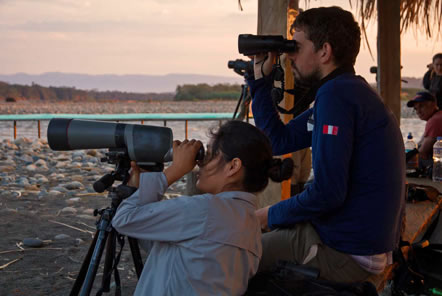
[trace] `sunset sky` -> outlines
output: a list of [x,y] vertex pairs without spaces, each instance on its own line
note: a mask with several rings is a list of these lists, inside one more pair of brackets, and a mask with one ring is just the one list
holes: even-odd
[[[95,74],[149,74],[153,75],[174,73],[208,74],[228,76],[237,76],[231,69],[227,69],[227,61],[243,57],[237,53],[237,35],[243,33],[256,34],[257,20],[257,0],[242,0],[244,11],[240,11],[237,0],[123,0],[0,0],[0,38],[2,45],[0,59],[0,74],[10,74],[21,72],[36,74],[47,72],[61,72]],[[425,71],[425,66],[436,52],[442,52],[442,40],[428,40],[423,31],[414,32],[410,31],[403,35],[402,44],[402,76],[421,77]],[[356,71],[370,82],[374,81],[374,75],[369,73],[369,67],[376,64],[376,25],[374,21],[368,32],[374,58],[368,53],[367,46],[363,44],[356,66]],[[348,0],[332,1],[311,1],[310,7],[338,5],[350,10]],[[300,5],[305,9],[305,2],[301,0]]]

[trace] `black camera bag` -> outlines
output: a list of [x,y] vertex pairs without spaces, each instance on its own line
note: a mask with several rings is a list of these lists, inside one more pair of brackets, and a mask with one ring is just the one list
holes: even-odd
[[[440,218],[440,212],[430,226],[420,242],[412,244],[406,241],[401,241],[400,246],[394,253],[394,260],[397,266],[394,272],[392,288],[392,295],[405,295],[409,294],[426,295],[430,295],[429,290],[435,288],[442,291],[442,244],[431,243],[429,240],[431,235],[436,227]],[[409,246],[406,260],[402,250],[402,246]]]
[[267,295],[278,296],[357,296],[378,296],[375,286],[371,282],[353,283],[340,283],[322,280],[319,279],[319,272],[314,269],[286,261],[282,261],[272,272],[263,272],[259,273],[249,281],[248,289],[245,296],[263,296]]

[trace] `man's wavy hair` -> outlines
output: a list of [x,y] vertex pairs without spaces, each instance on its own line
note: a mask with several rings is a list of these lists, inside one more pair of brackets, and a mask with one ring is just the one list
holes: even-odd
[[313,42],[316,51],[321,48],[326,41],[331,45],[335,62],[337,66],[341,66],[354,65],[360,48],[361,36],[361,32],[358,24],[351,13],[339,7],[334,6],[332,7],[324,7],[308,9],[297,16],[291,27],[291,31],[300,30],[304,32],[307,38]]

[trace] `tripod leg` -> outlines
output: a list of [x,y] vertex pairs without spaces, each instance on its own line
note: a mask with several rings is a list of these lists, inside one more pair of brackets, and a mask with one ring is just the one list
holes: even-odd
[[240,106],[244,96],[244,89],[242,85],[242,90],[240,96],[240,97],[236,106],[233,116],[232,120],[233,118],[233,120],[236,119],[238,110]]
[[130,246],[132,256],[134,263],[134,264],[138,279],[140,278],[143,268],[143,264],[139,247],[138,242],[136,239],[129,237],[128,238],[128,239]]
[[247,88],[245,91],[245,101],[244,103],[246,111],[246,122],[249,123],[250,114],[249,113],[250,109],[250,105],[252,100],[250,93]]
[[114,258],[116,247],[116,233],[114,229],[113,228],[107,239],[106,252],[104,264],[103,276],[102,281],[102,286],[101,291],[104,292],[109,292],[110,290],[110,283],[112,270],[113,266]]
[[98,235],[98,231],[96,231],[92,242],[88,250],[88,252],[83,261],[81,268],[70,293],[70,296],[74,296],[78,294],[84,281],[88,267],[89,266],[93,251],[95,247],[97,241]]
[[83,296],[88,296],[92,288],[93,284],[99,265],[101,258],[110,229],[111,231],[110,223],[112,214],[110,209],[106,209],[100,219],[98,227],[98,236],[97,240],[90,262],[85,279],[84,285],[80,295]]

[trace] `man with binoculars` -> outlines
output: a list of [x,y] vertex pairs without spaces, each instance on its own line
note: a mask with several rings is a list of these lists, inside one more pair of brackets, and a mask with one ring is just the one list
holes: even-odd
[[393,115],[384,105],[379,96],[362,77],[356,76],[353,68],[360,46],[360,28],[350,12],[337,7],[322,7],[307,10],[298,15],[292,26],[296,46],[291,50],[284,50],[291,63],[291,67],[296,79],[313,85],[316,89],[314,106],[286,124],[281,121],[271,99],[272,82],[268,79],[277,53],[271,52],[254,55],[255,77],[248,80],[253,98],[252,108],[256,125],[270,137],[274,155],[281,155],[312,146],[314,181],[302,192],[274,205],[256,211],[263,229],[272,230],[263,235],[263,254],[258,271],[269,270],[282,260],[313,267],[320,270],[320,278],[341,282],[362,281],[380,274],[391,261],[391,254],[398,244],[404,205],[404,169],[403,140],[397,123]]

